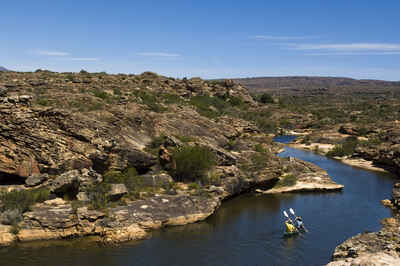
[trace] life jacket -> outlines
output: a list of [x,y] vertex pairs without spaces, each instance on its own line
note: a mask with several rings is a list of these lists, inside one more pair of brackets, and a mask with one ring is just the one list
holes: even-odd
[[293,225],[287,222],[285,222],[286,227],[286,231],[289,233],[292,233],[296,231],[296,227]]

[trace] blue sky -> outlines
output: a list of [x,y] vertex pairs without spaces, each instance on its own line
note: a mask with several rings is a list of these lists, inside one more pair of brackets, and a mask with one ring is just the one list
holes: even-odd
[[0,11],[0,65],[19,71],[31,71],[39,68],[57,71],[105,71],[109,73],[140,73],[144,71],[152,71],[173,77],[198,76],[205,78],[299,75],[340,76],[393,80],[400,80],[400,0],[373,1],[345,0],[325,1],[321,0],[271,1],[262,0],[246,1],[207,0],[197,1],[152,1],[92,0],[70,1],[21,0],[17,1],[2,1]]

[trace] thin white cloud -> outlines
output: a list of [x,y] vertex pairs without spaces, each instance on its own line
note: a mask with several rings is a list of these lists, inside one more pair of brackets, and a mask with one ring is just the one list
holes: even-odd
[[289,49],[300,50],[314,50],[337,51],[350,51],[354,52],[359,51],[378,51],[387,52],[400,51],[400,44],[384,43],[349,43],[345,44],[295,44]]
[[376,56],[385,55],[400,55],[400,51],[398,52],[342,52],[336,53],[338,52],[316,53],[310,53],[305,55],[312,56],[345,56],[350,55],[348,56],[358,55],[362,56],[363,55],[367,55],[371,56],[378,55]]
[[140,52],[142,53],[138,53],[136,54],[140,56],[157,57],[179,57],[182,55],[174,53],[157,52]]
[[82,58],[78,57],[76,58],[65,58],[72,61],[99,61],[99,58]]
[[312,39],[319,38],[316,36],[280,36],[262,35],[255,35],[257,36],[253,36],[252,39],[263,40],[276,40],[280,41],[285,40],[299,40],[308,39]]
[[58,51],[49,51],[44,50],[40,51],[36,51],[36,54],[40,55],[49,56],[66,56],[70,55],[70,53]]

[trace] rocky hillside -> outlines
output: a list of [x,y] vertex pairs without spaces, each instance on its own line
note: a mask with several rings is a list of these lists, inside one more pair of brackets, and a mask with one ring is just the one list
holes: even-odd
[[328,94],[335,95],[358,95],[356,94],[377,96],[382,95],[387,95],[400,92],[400,82],[395,82],[375,80],[358,80],[349,78],[331,77],[319,77],[297,76],[291,77],[261,77],[237,79],[234,80],[248,88],[253,93],[261,93],[265,92],[277,95],[315,96]]
[[[264,106],[254,101],[245,88],[230,80],[220,82],[206,81],[196,78],[179,80],[165,77],[149,72],[138,75],[109,75],[105,73],[57,73],[46,71],[32,73],[0,72],[0,195],[0,243],[8,245],[14,241],[27,241],[93,235],[98,237],[100,241],[110,243],[146,237],[148,230],[164,226],[185,224],[204,219],[214,212],[223,199],[250,190],[295,185],[298,173],[313,173],[308,165],[299,161],[279,158],[273,155],[281,148],[272,142],[272,136],[259,127],[254,116],[262,111]],[[327,175],[321,170],[317,170],[322,175]]]

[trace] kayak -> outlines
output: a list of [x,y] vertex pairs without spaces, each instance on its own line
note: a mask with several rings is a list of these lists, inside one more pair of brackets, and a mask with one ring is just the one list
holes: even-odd
[[285,230],[284,235],[284,237],[290,237],[294,236],[299,235],[299,232],[298,231],[292,232],[286,232]]
[[296,227],[299,232],[304,233],[308,232],[308,230],[303,227],[299,228],[300,227]]

